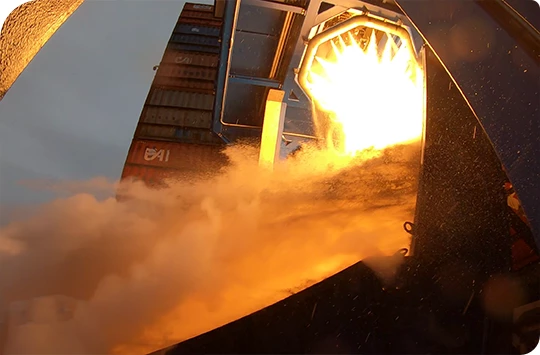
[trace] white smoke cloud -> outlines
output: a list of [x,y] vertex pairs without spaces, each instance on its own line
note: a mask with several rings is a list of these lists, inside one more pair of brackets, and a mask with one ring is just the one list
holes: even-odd
[[[139,183],[125,183],[120,190],[126,201],[118,202],[113,198],[99,200],[89,193],[81,193],[46,204],[26,219],[13,222],[0,230],[0,292],[4,309],[11,309],[6,349],[9,354],[146,353],[167,346],[233,320],[275,302],[368,256],[393,253],[399,248],[408,246],[408,237],[401,227],[404,220],[411,218],[414,206],[419,147],[393,149],[382,157],[356,166],[348,160],[337,159],[329,153],[308,149],[297,157],[276,167],[274,173],[262,171],[256,165],[256,148],[234,147],[227,152],[234,164],[218,177],[194,183],[175,182],[166,190],[149,190]],[[54,315],[43,316],[51,306]]]

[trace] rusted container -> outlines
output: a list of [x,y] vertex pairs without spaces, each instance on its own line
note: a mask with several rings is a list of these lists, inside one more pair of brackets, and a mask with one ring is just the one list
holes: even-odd
[[[172,183],[190,183],[196,179],[201,178],[207,178],[219,173],[219,170],[195,171],[182,171],[174,169],[167,169],[155,167],[132,164],[127,163],[124,167],[121,179],[125,181],[129,180],[134,181],[141,181],[151,188],[159,189],[168,187]],[[130,196],[127,195],[125,190],[121,189],[117,192],[117,201],[128,201]]]
[[193,44],[177,43],[173,43],[169,42],[168,47],[174,50],[183,51],[189,51],[202,53],[215,54],[219,54],[220,50],[220,48],[219,47],[211,46],[197,45]]
[[227,164],[227,158],[222,152],[223,146],[198,144],[191,144],[152,140],[133,139],[127,158],[126,164],[132,164],[180,170],[185,171],[209,171],[218,169]]
[[214,17],[214,6],[186,3],[172,34],[144,106],[126,161],[122,175],[123,179],[137,178],[152,187],[165,187],[164,180],[178,179],[183,181],[216,173],[229,162],[222,150],[224,146],[223,141],[211,131],[215,94],[215,85],[221,42],[220,37],[223,20]]
[[217,19],[214,16],[213,12],[199,11],[183,10],[181,13],[181,17],[185,19],[191,18],[196,19],[208,19],[213,20]]
[[206,110],[212,110],[213,108],[215,96],[211,94],[207,94],[197,93],[163,89],[154,87],[152,87],[147,100],[147,104],[157,106],[163,106],[187,108]]
[[215,94],[215,83],[212,81],[205,81],[190,79],[185,79],[166,77],[155,77],[153,83],[154,87],[159,87],[165,89],[177,90],[182,91],[187,91],[206,94]]
[[177,140],[188,143],[197,143],[212,144],[216,145],[224,143],[219,137],[210,130],[206,130],[196,129],[188,127],[181,127],[176,129],[175,136],[174,138]]
[[177,23],[172,33],[184,34],[199,35],[203,36],[218,37],[220,36],[221,28],[213,26],[204,26],[203,24],[183,23]]
[[165,125],[143,124],[139,123],[135,133],[135,137],[140,138],[160,138],[169,140],[173,140],[175,136],[176,132],[176,127],[172,126]]
[[214,9],[214,6],[210,5],[203,4],[189,3],[185,3],[184,8],[183,6],[183,11],[189,11],[208,12],[213,13]]
[[174,50],[167,48],[162,59],[161,65],[166,64],[176,64],[183,65],[200,66],[210,68],[217,68],[219,61],[219,56],[215,54],[209,54],[189,52],[185,52]]
[[164,107],[146,106],[143,110],[140,120],[141,123],[148,123],[172,125],[199,128],[210,128],[212,125],[212,111],[205,111],[175,108]]
[[189,34],[178,34],[174,33],[171,37],[169,41],[170,43],[193,44],[191,45],[203,46],[220,47],[220,42],[219,38],[213,37],[204,36]]
[[155,76],[163,77],[182,78],[189,79],[193,79],[204,80],[213,82],[216,78],[217,74],[217,69],[200,66],[183,65],[175,64],[161,64]]
[[[207,179],[219,173],[219,170],[205,171],[182,171],[171,169],[165,169],[148,166],[142,166],[131,164],[126,164],[124,168],[124,172],[122,176],[122,180],[141,181],[148,187],[152,189],[162,189],[178,183],[183,184],[190,184],[200,179]],[[121,188],[117,192],[117,201],[122,202],[128,201],[134,197],[129,195],[128,190]]]
[[171,126],[167,125],[153,124],[139,123],[134,137],[145,139],[155,139],[171,141],[177,141],[185,143],[206,144],[220,144],[223,142],[210,130],[196,128]]
[[213,19],[207,18],[188,18],[180,17],[177,22],[178,23],[195,24],[213,27],[222,27],[222,20],[217,18]]
[[172,169],[167,169],[148,166],[132,164],[126,163],[121,176],[121,180],[143,181],[147,185],[151,187],[165,187],[164,180],[173,177],[176,171]]

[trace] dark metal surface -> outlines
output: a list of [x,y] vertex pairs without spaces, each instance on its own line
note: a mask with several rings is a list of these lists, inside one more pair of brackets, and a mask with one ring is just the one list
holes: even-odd
[[[356,264],[316,285],[262,310],[217,329],[171,347],[161,353],[165,355],[192,354],[394,354],[515,354],[511,347],[510,331],[485,319],[477,299],[471,302],[464,315],[462,305],[452,304],[442,284],[448,287],[459,287],[458,275],[437,275],[441,285],[434,284],[432,279],[419,275],[413,276],[417,269],[413,259],[405,261],[398,280],[399,289],[392,287],[386,288],[364,262]],[[483,343],[484,328],[489,328],[486,333],[492,335],[491,341]]]
[[415,220],[414,254],[422,260],[424,266],[434,270],[454,260],[460,260],[466,265],[477,265],[470,272],[477,273],[476,278],[483,278],[492,273],[510,271],[510,255],[512,241],[510,237],[506,197],[504,190],[505,174],[488,138],[464,99],[431,50],[426,47],[426,81],[427,85],[426,122],[426,133],[422,172],[420,177]]
[[538,13],[539,9],[539,5],[537,1],[533,0],[501,0],[501,2],[505,3],[512,8],[522,16],[535,28],[540,31],[540,17]]
[[[485,130],[506,170],[521,200],[535,235],[537,245],[540,245],[540,102],[539,97],[540,91],[538,58],[533,57],[525,44],[520,43],[519,39],[524,33],[517,32],[511,24],[502,25],[494,20],[486,10],[490,2],[451,0],[442,2],[436,7],[426,6],[426,3],[413,0],[399,0],[398,3],[440,59],[467,100]],[[540,16],[540,9],[536,7],[536,16]]]

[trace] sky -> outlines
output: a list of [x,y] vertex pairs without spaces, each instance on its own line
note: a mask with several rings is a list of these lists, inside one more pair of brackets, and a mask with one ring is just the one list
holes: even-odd
[[53,192],[29,187],[28,181],[39,182],[54,180],[87,180],[100,176],[113,181],[119,178],[130,143],[143,105],[154,75],[153,66],[159,63],[172,30],[185,1],[86,0],[55,34],[30,63],[0,103],[0,206],[4,210],[10,206],[45,202],[55,197]]

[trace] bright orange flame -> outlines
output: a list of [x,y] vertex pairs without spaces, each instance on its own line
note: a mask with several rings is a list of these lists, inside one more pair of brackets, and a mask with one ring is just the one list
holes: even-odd
[[[388,33],[382,37],[388,39],[383,50],[380,54],[374,30],[366,48],[362,49],[349,33],[349,45],[339,36],[339,47],[331,41],[335,60],[317,57],[322,73],[311,72],[311,90],[313,97],[322,109],[330,114],[333,131],[328,134],[338,138],[339,144],[338,152],[351,156],[358,155],[361,151],[364,155],[377,156],[385,148],[398,144],[410,143],[420,139],[423,127],[423,74],[404,41],[399,47]],[[327,137],[332,142],[332,137]]]

